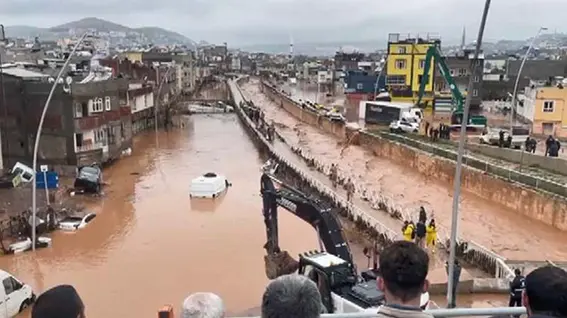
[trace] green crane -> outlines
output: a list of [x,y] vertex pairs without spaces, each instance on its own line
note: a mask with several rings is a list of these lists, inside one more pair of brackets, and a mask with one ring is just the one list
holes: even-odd
[[[427,50],[425,59],[424,72],[421,79],[418,95],[417,105],[420,106],[425,91],[425,87],[429,80],[429,73],[433,59],[437,63],[440,72],[445,81],[448,85],[451,91],[453,102],[456,106],[451,115],[451,124],[456,125],[462,124],[465,98],[458,88],[454,80],[450,74],[450,70],[445,62],[445,58],[441,54],[437,45],[432,45]],[[486,117],[477,115],[475,116],[470,116],[467,125],[482,125],[486,126],[487,122]]]

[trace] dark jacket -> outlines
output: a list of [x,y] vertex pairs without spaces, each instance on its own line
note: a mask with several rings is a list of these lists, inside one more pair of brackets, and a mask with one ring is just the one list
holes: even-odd
[[521,298],[523,290],[525,289],[525,277],[520,275],[521,276],[516,276],[510,284],[510,295],[512,298],[519,299]]

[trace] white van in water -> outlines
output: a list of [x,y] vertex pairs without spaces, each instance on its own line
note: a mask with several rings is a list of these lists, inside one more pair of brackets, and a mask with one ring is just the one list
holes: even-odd
[[224,176],[214,173],[210,172],[196,178],[191,181],[190,197],[203,198],[213,198],[217,197],[223,193],[230,185],[230,184]]
[[2,287],[0,291],[0,318],[12,318],[29,306],[35,301],[35,295],[29,285],[23,283],[6,271],[0,270],[0,279],[2,282]]

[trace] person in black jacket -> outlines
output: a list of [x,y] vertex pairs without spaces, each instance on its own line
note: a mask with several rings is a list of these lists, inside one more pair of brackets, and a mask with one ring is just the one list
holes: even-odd
[[425,248],[425,244],[426,228],[425,222],[424,222],[420,220],[420,221],[417,222],[415,230],[415,236],[416,234],[415,242],[419,247],[424,248]]
[[510,293],[509,306],[511,307],[522,306],[522,294],[525,289],[525,277],[521,273],[519,269],[514,270],[515,275],[514,279],[510,283]]
[[527,275],[525,281],[525,292],[523,293],[522,302],[528,313],[528,317],[533,318],[567,317],[567,272],[561,268],[549,265],[536,269]]

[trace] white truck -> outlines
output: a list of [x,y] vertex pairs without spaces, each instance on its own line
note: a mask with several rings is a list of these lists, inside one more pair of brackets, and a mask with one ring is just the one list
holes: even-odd
[[11,318],[16,316],[34,302],[36,297],[31,287],[17,279],[11,274],[3,270],[0,270],[0,278],[3,287],[0,291],[0,318]]

